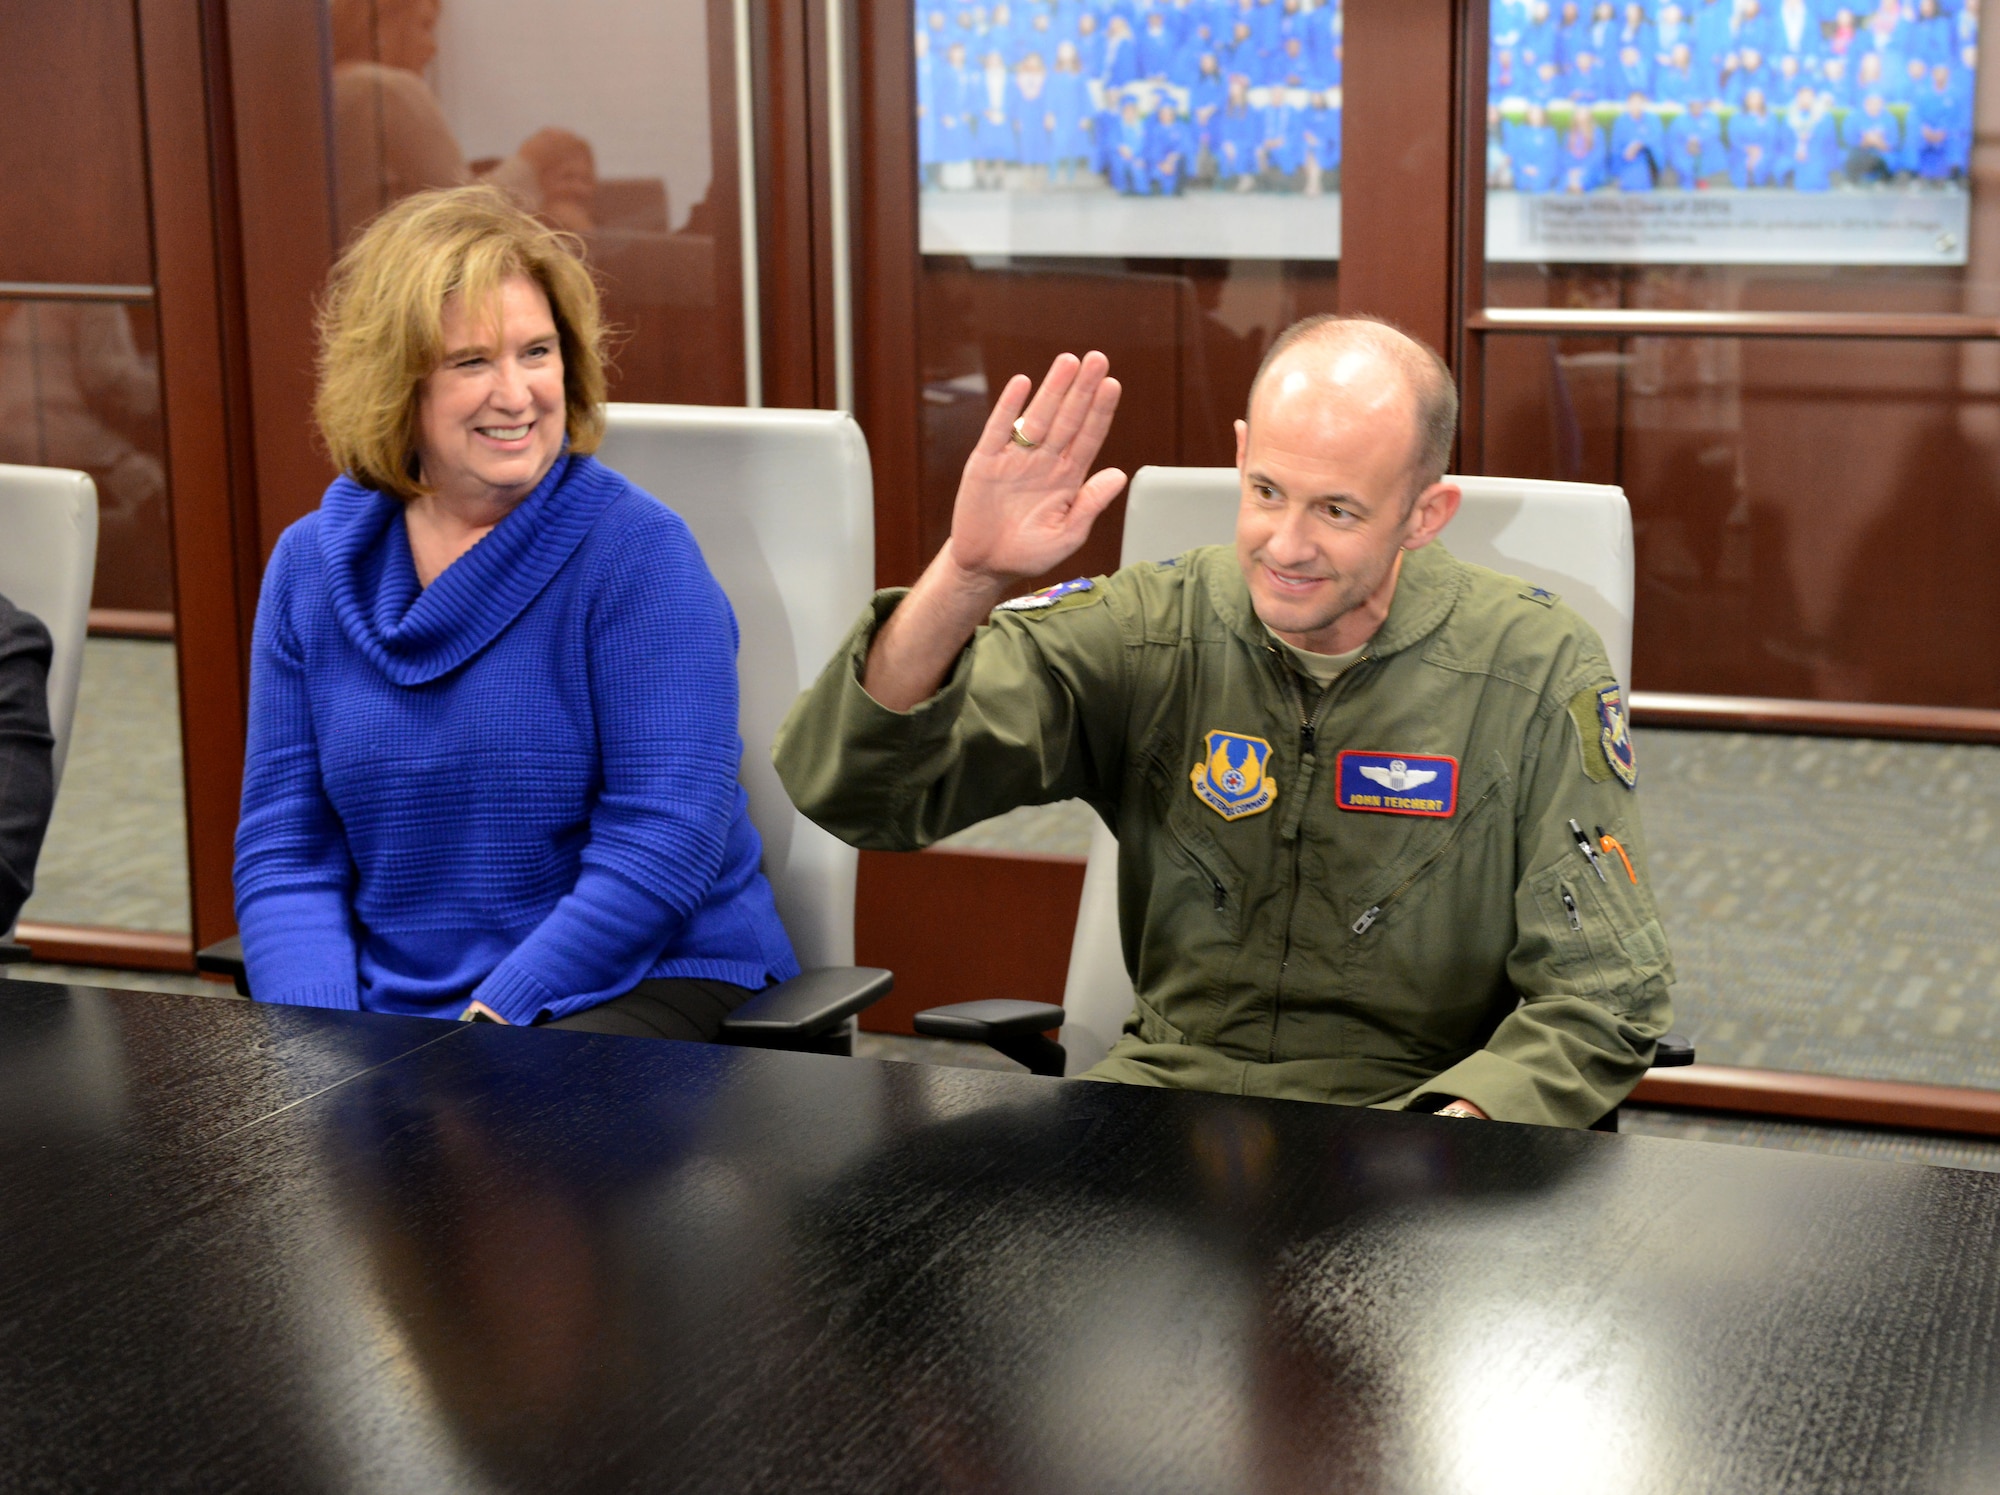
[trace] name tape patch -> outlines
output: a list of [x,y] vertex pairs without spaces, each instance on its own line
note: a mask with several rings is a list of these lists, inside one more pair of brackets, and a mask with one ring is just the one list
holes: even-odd
[[1442,817],[1455,813],[1460,763],[1453,757],[1345,750],[1337,756],[1336,803],[1343,810]]

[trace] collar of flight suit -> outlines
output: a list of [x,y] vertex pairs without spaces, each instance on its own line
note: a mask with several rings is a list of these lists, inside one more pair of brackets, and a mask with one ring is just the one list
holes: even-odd
[[[1468,581],[1469,569],[1435,541],[1420,549],[1406,552],[1387,618],[1366,646],[1363,659],[1379,659],[1422,642],[1442,626],[1456,606]],[[1268,633],[1256,613],[1233,547],[1222,547],[1212,594],[1216,613],[1241,640],[1260,652],[1268,647]]]

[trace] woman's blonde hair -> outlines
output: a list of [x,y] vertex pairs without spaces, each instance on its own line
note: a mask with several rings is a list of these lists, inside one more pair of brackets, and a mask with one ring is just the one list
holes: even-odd
[[335,465],[359,482],[407,501],[428,492],[415,471],[420,388],[443,358],[442,309],[454,294],[468,307],[497,308],[500,289],[508,278],[526,274],[546,293],[557,327],[563,361],[567,433],[572,452],[592,453],[603,436],[606,385],[603,324],[598,292],[574,238],[544,226],[491,186],[469,186],[416,193],[389,207],[361,233],[337,262],[318,316],[319,348],[315,420]]

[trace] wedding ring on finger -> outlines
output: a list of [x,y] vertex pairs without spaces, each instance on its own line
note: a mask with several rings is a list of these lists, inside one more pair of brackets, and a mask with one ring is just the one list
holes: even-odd
[[1033,450],[1041,444],[1026,437],[1023,431],[1024,416],[1014,420],[1012,427],[1012,438],[1013,443],[1025,449]]

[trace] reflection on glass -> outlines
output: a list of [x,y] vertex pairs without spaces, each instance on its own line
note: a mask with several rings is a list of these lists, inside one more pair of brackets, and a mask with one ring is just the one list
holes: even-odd
[[[1338,258],[1343,49],[1341,0],[997,0],[987,5],[918,0],[915,35],[921,243],[925,253]],[[1213,193],[1241,196],[1218,214]]]
[[1500,262],[1545,262],[1960,266],[1966,264],[1979,35],[1979,0],[1554,0],[1492,0],[1489,67],[1487,257]]
[[2000,661],[1949,643],[2000,634],[2000,591],[1990,584],[1991,557],[2000,547],[2000,412],[1994,392],[1967,390],[1961,348],[1940,342],[1494,336],[1486,339],[1484,461],[1487,472],[1622,484],[1632,502],[1638,558],[1634,685],[1642,690],[2000,709]]
[[[338,230],[343,243],[360,226],[402,196],[425,189],[463,185],[475,178],[440,104],[423,74],[436,56],[440,0],[333,0],[331,12]],[[532,210],[542,206],[539,176],[529,152],[531,142],[504,161],[492,164],[479,176],[503,188]],[[564,131],[551,133],[588,152],[588,145]],[[534,154],[547,159],[556,153],[543,144]]]
[[100,498],[100,536],[93,603],[96,607],[164,613],[173,607],[158,367],[150,308],[107,303],[27,302],[0,304],[0,462],[80,469],[92,475]]
[[729,31],[711,28],[707,0],[576,0],[559,7],[523,0],[330,0],[336,215],[343,240],[389,204],[416,190],[488,181],[549,222],[579,236],[604,285],[608,318],[627,337],[613,372],[615,399],[740,403],[743,390],[734,158],[720,159],[710,118],[724,102],[711,98],[712,49],[733,46]]

